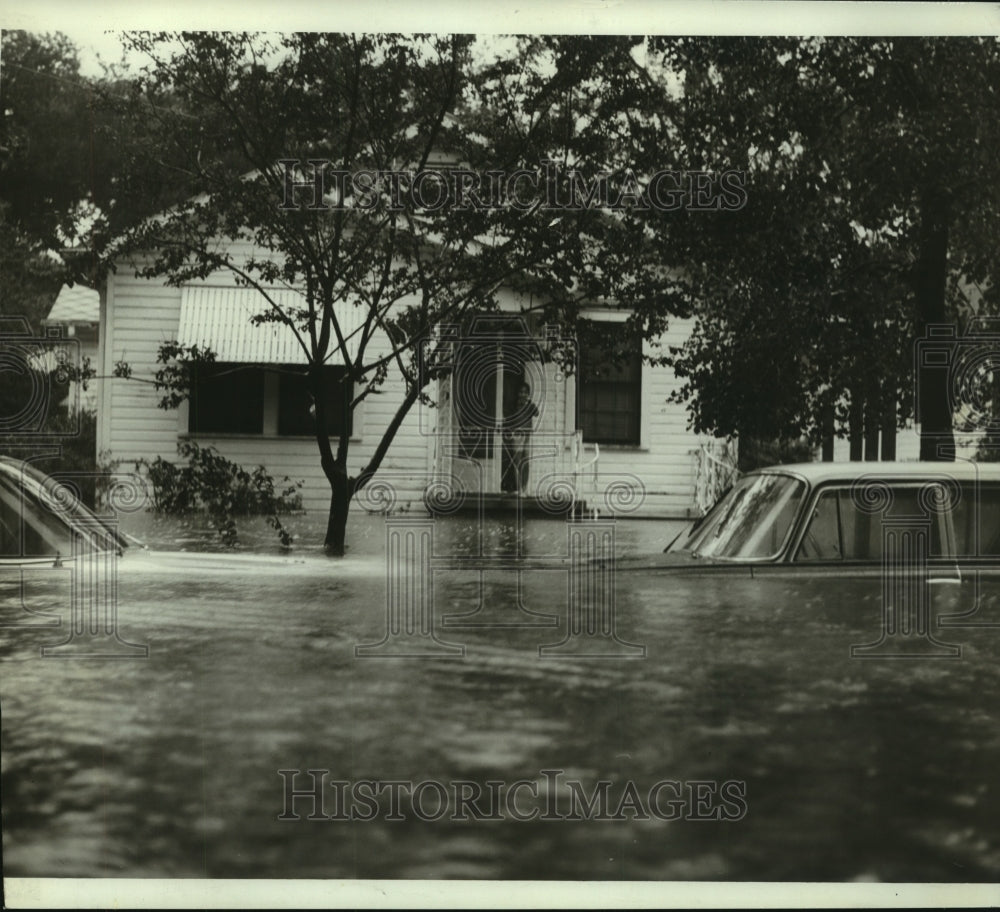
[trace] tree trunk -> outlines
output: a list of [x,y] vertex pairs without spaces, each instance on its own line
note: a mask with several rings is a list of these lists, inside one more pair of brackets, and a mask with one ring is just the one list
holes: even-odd
[[834,459],[835,423],[834,410],[831,404],[823,407],[821,419],[822,433],[822,462],[832,462]]
[[353,484],[345,472],[336,472],[331,483],[331,502],[324,545],[327,554],[334,556],[343,556],[346,548],[346,528],[351,498],[353,494]]
[[[926,338],[929,325],[946,323],[945,295],[947,271],[949,205],[942,189],[929,183],[923,190],[921,200],[920,248],[915,272],[917,316],[917,326],[921,337]],[[952,419],[952,403],[948,371],[939,364],[926,364],[922,357],[918,365],[918,415],[920,423],[920,459],[931,461],[955,461],[955,446]]]
[[864,431],[863,427],[864,411],[864,402],[862,396],[852,392],[849,410],[849,457],[851,461],[861,461],[863,454]]
[[894,461],[896,456],[897,415],[896,394],[896,387],[895,382],[886,382],[883,388],[884,393],[882,405],[881,434],[881,461]]
[[879,388],[877,382],[871,385],[865,402],[864,423],[864,461],[878,461],[879,455],[878,451],[881,414]]

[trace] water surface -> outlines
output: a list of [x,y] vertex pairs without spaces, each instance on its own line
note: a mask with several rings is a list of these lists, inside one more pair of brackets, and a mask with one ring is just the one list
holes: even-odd
[[[362,517],[346,560],[327,560],[305,542],[288,554],[254,530],[235,558],[174,555],[166,565],[125,557],[119,579],[121,637],[150,647],[148,659],[42,659],[38,648],[65,637],[66,612],[49,581],[28,580],[27,603],[63,615],[63,627],[0,630],[5,870],[19,876],[872,880],[991,881],[999,876],[1000,629],[949,630],[964,655],[954,660],[851,660],[849,646],[876,638],[881,617],[876,585],[866,582],[677,577],[661,572],[621,570],[615,578],[617,637],[645,648],[644,658],[542,657],[538,648],[566,639],[565,525],[535,521],[523,544],[530,570],[446,568],[434,573],[436,634],[465,655],[432,659],[357,657],[354,648],[386,637],[384,525]],[[605,780],[615,805],[629,782],[645,802],[655,783],[745,783],[745,815],[736,820],[649,819],[550,819],[423,820],[404,802],[400,820],[391,820],[386,795],[373,820],[309,819],[309,801],[295,804],[300,819],[279,819],[286,807],[281,770],[328,770],[331,779],[503,783],[529,780],[518,809],[544,811],[554,770],[564,812],[568,779],[592,789]],[[616,530],[621,555],[653,553],[674,533],[653,523],[635,521]],[[146,519],[145,531],[160,547],[206,550],[204,528]],[[477,553],[473,527],[456,520],[434,532],[440,555]],[[485,553],[502,553],[517,541],[509,525],[498,521],[486,535]],[[10,576],[1,581],[7,620],[26,617]]]

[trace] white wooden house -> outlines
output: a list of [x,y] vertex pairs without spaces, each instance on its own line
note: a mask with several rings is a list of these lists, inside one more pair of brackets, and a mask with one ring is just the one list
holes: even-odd
[[[416,404],[397,434],[377,476],[395,487],[399,500],[420,505],[429,482],[442,480],[467,492],[501,500],[502,470],[498,418],[510,413],[510,392],[527,380],[538,414],[532,424],[525,496],[565,495],[569,485],[590,510],[625,512],[638,516],[683,517],[699,514],[698,476],[707,441],[688,432],[686,409],[667,400],[679,383],[668,369],[641,363],[638,354],[616,369],[582,350],[578,374],[566,377],[556,365],[533,357],[514,320],[499,325],[495,323],[453,328],[466,340],[459,346],[466,368],[429,388],[437,407]],[[289,329],[279,324],[252,325],[249,318],[262,309],[258,292],[236,286],[225,274],[179,288],[135,276],[135,269],[123,264],[108,279],[100,298],[100,373],[110,378],[118,361],[129,364],[133,379],[108,379],[102,384],[98,420],[98,452],[117,460],[176,458],[178,440],[193,439],[248,467],[262,463],[275,477],[304,481],[303,504],[309,510],[327,510],[330,493],[320,465],[303,378],[295,372],[306,362]],[[216,353],[217,363],[200,377],[190,401],[171,411],[157,407],[161,394],[150,384],[160,344],[177,339],[182,344],[208,346]],[[367,397],[353,415],[349,466],[353,475],[368,461],[403,396],[403,379],[391,369],[380,394]],[[596,308],[586,314],[608,335],[623,331],[625,313]],[[659,343],[641,343],[649,353],[659,345],[679,345],[691,328],[686,321],[675,321]],[[510,289],[501,293],[501,310],[512,317],[532,302]],[[284,305],[295,305],[297,291],[276,292]],[[349,330],[355,315],[348,306],[340,314]],[[485,344],[497,357],[473,355]],[[331,366],[331,382],[336,382],[338,367]],[[343,416],[334,411],[332,430]]]

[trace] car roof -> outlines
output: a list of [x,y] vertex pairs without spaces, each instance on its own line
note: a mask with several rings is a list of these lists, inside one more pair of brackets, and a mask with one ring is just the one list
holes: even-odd
[[960,459],[953,462],[910,461],[902,462],[867,462],[863,461],[802,463],[773,466],[754,470],[745,474],[795,474],[813,485],[833,481],[854,481],[862,477],[873,480],[880,479],[904,480],[910,478],[949,477],[958,480],[975,480],[1000,481],[1000,462],[976,462]]

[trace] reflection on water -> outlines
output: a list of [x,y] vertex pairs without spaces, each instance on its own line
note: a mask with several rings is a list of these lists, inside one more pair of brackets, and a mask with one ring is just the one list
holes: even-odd
[[[378,641],[385,631],[383,529],[374,521],[354,539],[352,557],[336,563],[307,552],[282,570],[250,559],[225,573],[204,565],[167,573],[124,561],[119,594],[123,636],[150,645],[148,660],[106,661],[39,659],[39,645],[54,638],[51,630],[3,630],[1,677],[5,868],[13,875],[537,878],[994,880],[1000,872],[996,769],[1000,767],[1000,630],[948,631],[965,649],[960,661],[865,661],[849,659],[849,647],[877,634],[880,602],[872,581],[836,583],[785,578],[680,578],[652,572],[621,572],[617,579],[617,619],[622,639],[646,645],[646,659],[539,658],[538,647],[565,636],[566,577],[563,570],[489,571],[481,591],[474,571],[437,573],[434,580],[438,619],[486,606],[498,618],[521,598],[525,609],[558,619],[559,627],[443,627],[441,639],[465,645],[465,657],[436,660],[356,659],[354,645]],[[544,787],[548,769],[592,787],[606,779],[616,796],[631,781],[644,797],[656,782],[745,781],[747,813],[742,820],[517,820],[385,819],[387,808],[371,821],[309,820],[306,803],[298,820],[284,820],[281,769],[324,769],[337,780],[531,781]],[[647,522],[621,527],[618,541],[629,554],[668,538]],[[566,530],[540,522],[527,546],[541,556],[560,554]],[[455,521],[439,537],[444,549],[469,543],[469,532]]]
[[[281,547],[275,533],[260,516],[238,519],[238,537],[235,545],[226,545],[208,519],[200,515],[178,518],[147,512],[121,515],[121,528],[136,540],[158,550],[226,553],[315,554],[321,552],[326,519],[319,513],[296,514],[282,519],[282,524],[296,541],[291,552]],[[468,556],[487,555],[539,558],[566,555],[566,523],[535,517],[522,518],[520,528],[512,514],[491,517],[481,525],[474,516],[462,515],[435,522],[435,550],[441,554]],[[680,521],[634,521],[617,524],[616,539],[619,555],[658,553],[687,523]],[[383,555],[386,533],[384,517],[357,510],[349,518],[347,549],[351,556]],[[423,511],[395,514],[394,519],[429,519]]]

